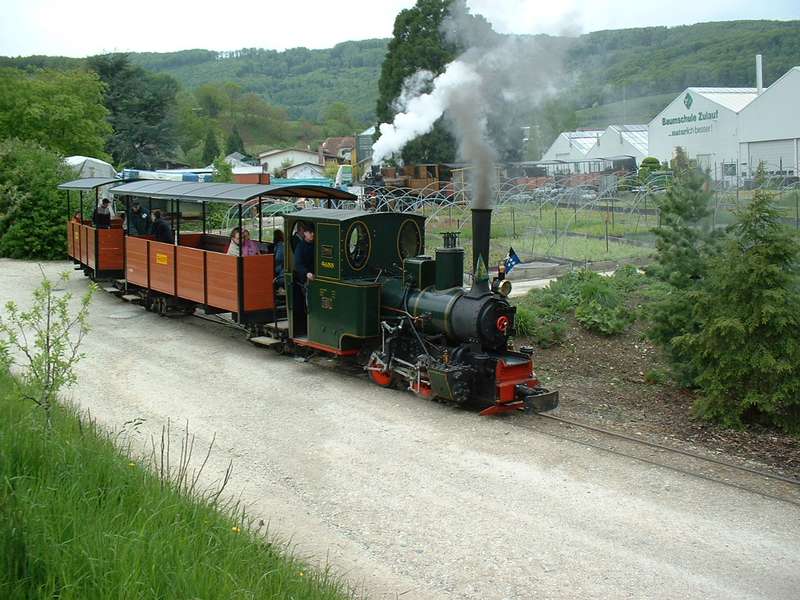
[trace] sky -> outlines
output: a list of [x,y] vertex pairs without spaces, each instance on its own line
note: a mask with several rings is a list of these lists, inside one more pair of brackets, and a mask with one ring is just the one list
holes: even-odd
[[[195,48],[226,50],[254,47],[281,50],[292,47],[327,48],[343,41],[385,37],[391,36],[394,19],[398,12],[415,4],[414,0],[318,0],[225,2],[204,0],[142,0],[123,2],[115,0],[2,0],[2,19],[0,23],[0,55],[11,56],[38,54],[79,57],[114,51],[150,51],[161,52]],[[671,0],[665,3],[643,0],[467,0],[472,12],[483,14],[500,33],[526,33],[575,34],[598,30],[660,25],[670,26],[700,22],[745,19],[800,19],[800,0],[770,0],[764,3],[748,0]]]

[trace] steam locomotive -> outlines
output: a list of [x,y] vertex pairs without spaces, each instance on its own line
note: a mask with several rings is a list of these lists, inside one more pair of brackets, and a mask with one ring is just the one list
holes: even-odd
[[[261,218],[258,235],[261,253],[249,256],[227,255],[229,239],[206,231],[206,204],[219,201],[239,206],[239,225],[241,229],[243,208],[257,203],[258,215],[266,214],[262,203],[270,198],[317,198],[323,201],[357,199],[343,191],[315,186],[184,183],[143,181],[123,183],[107,190],[125,208],[127,225],[131,222],[131,206],[161,202],[178,219],[174,244],[156,240],[152,235],[133,235],[121,219],[113,221],[110,229],[96,229],[84,215],[84,193],[93,191],[96,204],[98,186],[111,184],[103,180],[78,180],[58,186],[67,192],[69,256],[92,278],[116,277],[124,295],[161,314],[226,313],[250,333],[250,341],[285,352],[319,352],[356,360],[377,385],[408,388],[420,396],[461,405],[478,405],[483,415],[522,410],[545,411],[558,405],[558,393],[543,389],[533,371],[532,351],[527,348],[513,349],[515,309],[506,299],[512,285],[500,274],[490,282],[488,267],[491,209],[472,209],[473,283],[469,290],[463,289],[464,249],[457,246],[457,234],[445,234],[443,247],[436,249],[434,258],[425,254],[425,217],[419,215],[324,208],[310,208],[282,215],[288,239],[302,226],[314,227],[314,280],[293,283],[294,247],[286,243],[284,260],[285,294],[278,291],[273,244],[261,241]],[[187,203],[201,204],[202,232],[181,232],[181,216]],[[70,191],[79,191],[79,212],[71,216]],[[303,303],[294,295],[303,293]]]
[[[544,389],[534,374],[531,349],[512,350],[516,309],[506,300],[512,284],[500,274],[490,282],[487,264],[491,218],[491,209],[472,209],[473,247],[473,284],[467,292],[463,287],[464,249],[457,246],[457,233],[444,234],[444,247],[436,249],[434,257],[424,255],[425,218],[417,215],[317,209],[290,214],[285,218],[289,232],[301,221],[312,224],[316,232],[316,278],[308,287],[308,338],[292,342],[340,355],[361,356],[372,381],[381,386],[406,387],[421,396],[463,405],[480,405],[484,415],[520,410],[546,411],[558,406],[558,392]],[[290,278],[292,255],[288,255],[286,273]],[[296,294],[296,288],[287,284],[287,292]],[[290,337],[295,324],[290,314]]]

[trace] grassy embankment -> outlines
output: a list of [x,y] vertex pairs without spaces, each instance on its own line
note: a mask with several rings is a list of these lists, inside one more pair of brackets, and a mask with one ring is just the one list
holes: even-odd
[[17,383],[5,372],[0,371],[0,598],[6,599],[215,598],[225,599],[278,598],[337,600],[352,597],[343,584],[329,573],[315,571],[290,556],[285,546],[266,543],[260,533],[249,528],[250,521],[236,506],[220,505],[215,495],[193,491],[191,472],[161,478],[154,470],[120,452],[108,435],[69,408],[57,407],[51,432],[45,435],[44,420],[34,403],[23,398]]

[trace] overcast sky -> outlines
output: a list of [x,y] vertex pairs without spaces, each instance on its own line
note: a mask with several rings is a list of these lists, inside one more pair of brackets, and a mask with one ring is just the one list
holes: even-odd
[[[415,0],[356,0],[232,1],[136,0],[124,2],[113,0],[4,0],[0,25],[0,55],[12,56],[36,54],[82,56],[114,51],[171,51],[194,48],[230,50],[248,47],[283,49],[293,47],[326,48],[342,41],[391,36],[395,16],[401,9],[413,6]],[[472,11],[485,15],[498,31],[517,33],[576,33],[607,29],[741,19],[800,19],[800,1],[796,0],[672,0],[665,2],[644,0],[467,0]]]

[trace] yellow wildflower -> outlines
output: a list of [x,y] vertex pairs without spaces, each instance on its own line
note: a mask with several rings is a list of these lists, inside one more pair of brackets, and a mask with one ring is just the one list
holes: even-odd
[[230,529],[235,533],[240,533],[240,528],[236,526],[234,526]]

